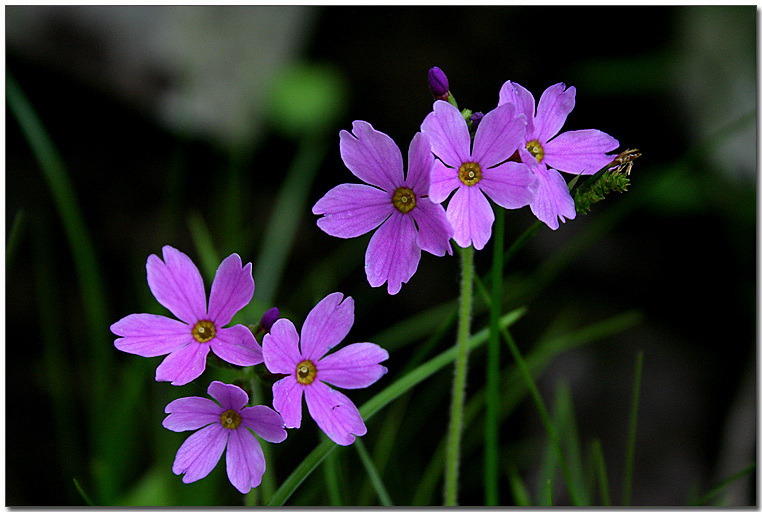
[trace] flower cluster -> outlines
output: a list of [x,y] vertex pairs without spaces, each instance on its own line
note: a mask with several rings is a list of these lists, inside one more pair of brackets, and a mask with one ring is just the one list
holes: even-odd
[[[429,70],[429,87],[436,100],[409,144],[406,171],[400,146],[366,121],[353,121],[351,132],[343,129],[338,136],[341,158],[352,174],[364,183],[344,183],[329,190],[312,208],[318,227],[331,236],[350,239],[373,231],[365,255],[365,271],[371,287],[386,285],[389,295],[397,294],[416,272],[423,251],[439,256],[453,255],[452,238],[459,247],[482,249],[490,239],[495,218],[492,203],[509,210],[529,206],[534,215],[552,229],[575,216],[575,203],[560,172],[591,175],[612,164],[618,141],[599,130],[560,131],[575,103],[576,90],[560,83],[545,89],[536,108],[533,94],[510,80],[501,87],[497,106],[486,114],[458,108],[445,74],[438,67]],[[172,469],[186,484],[208,476],[225,451],[228,480],[243,494],[260,484],[267,465],[258,438],[275,444],[286,440],[286,429],[301,427],[303,397],[310,415],[332,442],[348,446],[368,431],[355,403],[335,388],[362,389],[378,381],[388,370],[380,364],[388,358],[388,352],[374,343],[353,343],[329,354],[348,334],[354,322],[354,300],[339,293],[328,294],[308,313],[300,331],[274,307],[266,312],[256,327],[230,322],[252,299],[255,287],[251,263],[244,264],[236,253],[224,259],[215,274],[208,301],[201,273],[186,254],[166,245],[161,256],[149,255],[146,266],[148,285],[156,300],[177,318],[145,313],[128,315],[112,325],[117,350],[146,357],[166,356],[156,369],[155,378],[179,387],[198,379],[205,371],[210,351],[215,359],[243,370],[263,364],[259,373],[272,382],[272,406],[249,405],[250,399],[243,387],[214,380],[206,389],[211,398],[181,397],[166,405],[163,426],[172,431],[195,430],[178,449]],[[610,191],[626,189],[622,159],[611,182],[590,190],[589,203]]]
[[[486,114],[459,111],[449,88],[449,81],[441,69],[434,67],[429,72],[429,86],[435,100],[432,111],[426,116],[411,143],[408,155],[408,177],[404,178],[401,151],[390,137],[363,121],[355,121],[351,133],[344,130],[340,133],[341,157],[351,172],[366,184],[341,184],[328,191],[313,207],[318,227],[330,235],[342,238],[357,237],[379,227],[370,240],[365,257],[365,269],[369,284],[375,288],[387,283],[387,293],[395,295],[416,271],[422,250],[438,256],[452,253],[451,238],[461,247],[483,248],[490,239],[494,215],[490,201],[505,209],[516,209],[528,205],[536,217],[555,231],[564,220],[575,218],[575,206],[568,186],[558,171],[574,174],[593,174],[614,160],[615,155],[608,154],[620,145],[616,139],[598,130],[570,131],[557,135],[574,106],[576,90],[561,83],[549,87],[542,95],[535,111],[534,96],[518,84],[508,81],[501,88],[497,107]],[[446,210],[441,205],[449,199]]]
[[246,392],[236,385],[213,381],[207,389],[214,401],[199,397],[180,398],[166,405],[163,426],[172,431],[199,430],[186,439],[178,451],[172,469],[187,484],[203,478],[214,468],[225,450],[227,473],[231,483],[243,494],[260,484],[266,465],[261,447],[254,434],[267,442],[279,443],[287,439],[286,428],[299,428],[301,421],[301,401],[304,394],[309,412],[321,429],[337,444],[348,445],[367,431],[358,409],[346,396],[328,385],[344,388],[364,388],[376,382],[387,370],[379,364],[388,358],[387,351],[372,343],[355,343],[331,354],[325,355],[347,335],[354,321],[354,301],[338,293],[330,294],[316,305],[303,323],[301,345],[293,323],[279,316],[278,308],[270,308],[254,331],[265,335],[261,347],[251,329],[240,323],[226,327],[237,313],[251,301],[255,291],[250,262],[243,266],[238,254],[231,254],[220,264],[212,284],[208,305],[201,275],[189,257],[173,247],[164,246],[163,261],[156,255],[149,256],[146,267],[149,287],[157,300],[180,320],[146,313],[128,315],[111,326],[111,331],[119,337],[114,344],[121,351],[146,357],[169,354],[156,369],[156,380],[179,386],[193,381],[204,372],[210,350],[220,360],[239,367],[249,367],[264,363],[269,371],[284,375],[273,387],[273,408],[262,405],[248,406],[249,398]]

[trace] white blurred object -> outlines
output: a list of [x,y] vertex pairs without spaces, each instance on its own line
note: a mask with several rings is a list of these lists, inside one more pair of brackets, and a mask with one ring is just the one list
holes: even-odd
[[210,137],[223,146],[231,147],[248,142],[261,131],[271,81],[278,72],[295,59],[316,13],[316,7],[306,6],[6,6],[6,49],[24,58],[65,73],[98,89],[108,90],[173,131],[193,136]]
[[[745,115],[756,111],[757,97],[756,68],[756,16],[753,6],[696,6],[689,9],[680,9],[679,28],[681,43],[676,68],[672,70],[675,84],[688,107],[687,112],[695,121],[686,125],[694,129],[697,140],[706,140]],[[756,112],[750,121],[745,123],[713,147],[710,153],[711,163],[730,179],[754,181],[756,177],[757,157]]]

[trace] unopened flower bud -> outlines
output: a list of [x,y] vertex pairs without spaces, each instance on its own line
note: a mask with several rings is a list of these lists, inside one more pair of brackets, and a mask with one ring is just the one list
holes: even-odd
[[449,94],[449,83],[446,75],[440,68],[435,66],[429,70],[428,74],[429,88],[436,99],[447,101]]
[[476,112],[472,113],[470,118],[471,124],[471,128],[475,131],[478,127],[479,124],[484,116],[485,115],[481,112]]
[[276,307],[272,307],[265,312],[262,317],[260,321],[260,329],[266,333],[268,333],[275,322],[279,317],[279,309]]

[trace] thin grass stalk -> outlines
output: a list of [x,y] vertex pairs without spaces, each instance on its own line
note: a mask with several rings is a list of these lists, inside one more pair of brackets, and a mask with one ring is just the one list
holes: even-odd
[[337,462],[339,452],[333,451],[327,456],[323,465],[323,473],[328,496],[330,505],[333,507],[339,507],[343,506],[340,489],[338,476],[339,470]]
[[484,478],[485,506],[497,506],[499,502],[499,476],[498,472],[499,450],[498,414],[500,406],[500,339],[499,320],[501,312],[503,273],[504,220],[504,208],[496,208],[493,232],[493,255],[490,306],[490,332],[487,349],[486,380],[486,403],[484,441]]
[[382,506],[394,506],[380,476],[362,440],[359,437],[355,439],[354,445],[365,469],[367,474],[371,481]]
[[611,503],[606,466],[602,446],[600,440],[597,439],[593,441],[592,448],[593,458],[594,464],[597,470],[599,489],[601,500],[601,505],[608,507],[610,507]]
[[449,506],[455,506],[458,502],[458,486],[460,445],[463,423],[463,412],[465,400],[465,390],[468,356],[468,342],[470,335],[471,311],[473,296],[473,279],[474,271],[473,254],[474,250],[473,245],[461,250],[462,262],[461,287],[458,330],[456,344],[457,353],[453,378],[452,396],[445,467],[444,505]]
[[561,470],[563,476],[573,504],[577,505],[581,502],[575,491],[571,474],[561,446],[560,438],[532,376],[529,368],[526,362],[522,356],[513,338],[508,329],[503,329],[503,335],[514,358],[516,360],[517,366],[534,402],[546,431],[555,450]]
[[8,236],[6,244],[5,265],[6,270],[12,267],[13,260],[17,252],[20,241],[26,226],[26,217],[23,209],[19,209],[14,219],[10,230]]
[[629,506],[631,498],[633,474],[634,468],[634,456],[637,422],[642,371],[643,356],[643,352],[639,351],[636,357],[636,365],[633,389],[630,407],[630,411],[628,431],[627,446],[623,484],[622,503],[623,506]]

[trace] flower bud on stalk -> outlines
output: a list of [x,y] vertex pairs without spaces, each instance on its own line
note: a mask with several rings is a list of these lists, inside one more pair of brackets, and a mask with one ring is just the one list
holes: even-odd
[[457,108],[457,104],[449,89],[449,82],[446,75],[440,68],[435,66],[429,70],[428,75],[429,88],[436,100],[440,100],[447,101]]

